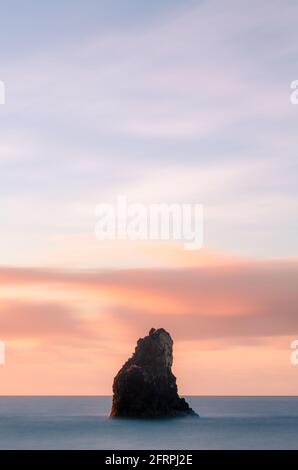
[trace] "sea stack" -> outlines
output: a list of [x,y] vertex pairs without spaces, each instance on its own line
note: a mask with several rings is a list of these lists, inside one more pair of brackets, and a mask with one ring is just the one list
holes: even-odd
[[159,418],[183,416],[189,415],[194,416],[198,416],[189,406],[185,399],[179,397],[177,389],[176,378],[171,371],[173,360],[173,341],[169,333],[162,328],[156,330],[152,328],[147,336],[138,340],[133,356],[126,362],[115,377],[113,385],[113,401],[111,413],[110,417],[133,418]]

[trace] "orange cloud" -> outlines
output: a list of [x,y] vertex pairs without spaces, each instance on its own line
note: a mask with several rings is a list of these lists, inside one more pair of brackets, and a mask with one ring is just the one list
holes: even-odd
[[[149,328],[162,326],[169,329],[175,340],[175,347],[179,354],[176,365],[178,373],[184,377],[186,393],[200,393],[200,382],[190,373],[185,377],[190,356],[194,367],[200,372],[200,365],[205,368],[206,391],[210,392],[211,382],[218,393],[229,393],[213,378],[208,382],[208,363],[216,375],[217,366],[208,362],[218,350],[226,360],[226,373],[229,377],[229,362],[233,370],[241,370],[243,361],[247,363],[251,381],[259,363],[269,363],[268,350],[275,351],[274,338],[290,338],[298,335],[298,318],[297,314],[298,298],[298,261],[255,261],[170,269],[139,269],[88,271],[69,271],[41,269],[9,268],[0,268],[0,339],[7,342],[9,354],[8,364],[0,372],[5,379],[0,388],[0,393],[33,393],[44,393],[48,383],[48,393],[94,393],[98,385],[98,393],[109,393],[113,375],[131,352],[137,338],[145,334]],[[289,356],[286,340],[279,351],[273,353],[280,358],[280,364],[286,364]],[[29,384],[27,376],[33,377],[38,369],[45,384]],[[292,390],[294,376],[288,370],[289,386],[284,386],[285,394]],[[227,351],[236,351],[240,348],[239,360]],[[275,364],[271,363],[271,384],[273,381]],[[29,373],[21,382],[19,377],[24,375],[24,369]],[[268,388],[263,383],[260,393]],[[232,393],[232,377],[228,381]],[[100,374],[101,379],[95,380],[95,374]],[[61,379],[57,384],[57,373]],[[40,372],[42,363],[45,371]],[[70,387],[75,383],[76,389]]]
[[[104,308],[100,313],[115,318],[120,322],[142,323],[148,318],[152,321],[159,320],[177,326],[177,334],[189,332],[189,336],[199,338],[205,336],[265,335],[295,333],[297,328],[297,321],[298,292],[296,287],[298,280],[298,262],[279,261],[275,262],[258,261],[226,266],[198,268],[117,270],[73,272],[31,269],[0,269],[0,277],[2,284],[18,286],[41,284],[49,288],[67,291],[83,298],[94,297],[103,302]],[[59,308],[45,304],[33,308],[43,312],[45,319],[43,325],[47,329],[47,319],[54,316],[65,318],[66,312],[59,313]],[[67,305],[67,316],[71,318],[71,306]],[[28,315],[25,308],[24,316]]]
[[67,306],[56,304],[47,303],[46,301],[42,303],[15,301],[4,301],[0,300],[0,330],[2,339],[19,338],[19,339],[30,338],[54,337],[67,336],[75,334],[79,335],[80,323],[75,318],[69,310]]

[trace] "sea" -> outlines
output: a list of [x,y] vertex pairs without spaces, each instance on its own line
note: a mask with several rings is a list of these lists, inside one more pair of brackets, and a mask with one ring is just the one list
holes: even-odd
[[185,397],[196,412],[200,415],[199,419],[190,417],[158,420],[141,420],[109,419],[108,415],[111,407],[111,397],[100,396],[96,397],[38,397],[0,397],[0,449],[78,449],[131,450],[146,449],[151,450],[234,449],[298,449],[298,397],[207,397],[199,396]]

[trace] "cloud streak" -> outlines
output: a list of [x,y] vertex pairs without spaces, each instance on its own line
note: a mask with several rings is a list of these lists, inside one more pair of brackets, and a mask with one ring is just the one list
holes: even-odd
[[[118,270],[107,270],[99,272],[71,272],[36,269],[0,268],[0,279],[2,286],[27,287],[44,286],[48,289],[60,289],[68,292],[65,309],[47,303],[24,308],[23,314],[18,306],[15,318],[11,314],[9,305],[5,316],[4,325],[11,319],[11,331],[16,323],[16,331],[23,324],[25,333],[27,324],[16,320],[26,318],[52,332],[55,325],[61,330],[79,331],[80,326],[75,316],[70,314],[71,306],[67,304],[72,293],[83,298],[90,296],[103,306],[97,308],[96,312],[88,312],[99,319],[104,318],[107,323],[111,322],[121,332],[122,327],[141,331],[152,323],[164,324],[170,328],[179,339],[209,339],[221,337],[237,337],[289,335],[298,333],[298,319],[297,315],[298,299],[297,285],[298,281],[298,261],[252,262],[242,262],[237,264],[194,268]],[[84,316],[81,311],[81,320],[87,321]]]

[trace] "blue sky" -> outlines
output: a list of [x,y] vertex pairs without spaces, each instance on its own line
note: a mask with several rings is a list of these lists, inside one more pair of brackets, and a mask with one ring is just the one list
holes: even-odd
[[42,51],[47,48],[58,47],[63,43],[72,43],[89,36],[100,33],[124,30],[142,30],[159,21],[171,12],[184,11],[197,3],[193,0],[187,0],[183,2],[176,0],[153,0],[149,2],[134,0],[117,1],[101,0],[88,0],[84,3],[80,0],[54,0],[50,2],[41,2],[37,0],[29,0],[25,2],[20,0],[12,0],[1,6],[1,29],[0,33],[1,47],[1,56],[16,57],[23,53],[31,53],[38,50]]
[[[297,2],[287,0],[240,2],[235,0],[209,1],[136,1],[64,1],[47,3],[12,1],[1,7],[0,54],[0,77],[7,87],[7,104],[0,107],[0,192],[2,259],[4,264],[39,265],[60,264],[60,250],[67,251],[66,237],[76,240],[72,246],[73,262],[77,268],[81,261],[75,257],[83,237],[93,237],[95,205],[124,193],[138,201],[177,202],[197,202],[205,205],[205,245],[211,249],[252,257],[282,257],[297,256],[297,139],[298,107],[290,104],[290,82],[298,78],[297,57],[298,53]],[[84,265],[103,266],[95,250],[85,258]]]

